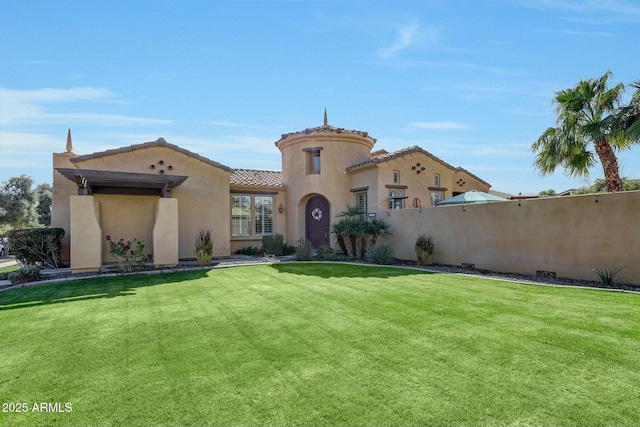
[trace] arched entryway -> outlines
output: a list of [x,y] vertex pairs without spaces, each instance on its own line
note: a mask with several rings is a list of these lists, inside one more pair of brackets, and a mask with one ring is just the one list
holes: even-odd
[[330,245],[330,213],[329,202],[324,196],[317,195],[310,198],[307,202],[305,209],[305,217],[306,239],[311,242],[312,246],[316,248],[325,245]]

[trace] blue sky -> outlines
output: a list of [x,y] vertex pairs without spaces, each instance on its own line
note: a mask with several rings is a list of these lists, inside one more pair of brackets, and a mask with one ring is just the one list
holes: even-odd
[[[378,140],[375,148],[393,151],[416,144],[455,166],[461,166],[491,183],[494,190],[527,194],[551,188],[560,191],[587,183],[564,176],[561,170],[543,179],[535,172],[530,146],[547,127],[555,125],[555,112],[551,102],[555,91],[574,86],[580,80],[613,71],[612,84],[640,80],[640,3],[629,0],[501,0],[223,1],[20,0],[0,2],[0,181],[25,173],[38,182],[52,182],[51,153],[64,151],[67,131],[71,127],[76,155],[155,140],[161,138],[231,167],[280,170],[280,153],[273,144],[283,134],[321,125],[326,107],[330,125],[365,131]],[[640,179],[640,145],[618,155],[623,175]],[[591,182],[602,175],[600,165],[591,174]]]

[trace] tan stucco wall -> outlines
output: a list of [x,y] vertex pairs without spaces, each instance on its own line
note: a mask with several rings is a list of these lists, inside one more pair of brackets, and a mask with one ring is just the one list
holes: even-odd
[[[443,191],[445,199],[453,196],[453,192],[463,192],[475,189],[487,192],[490,186],[474,178],[466,172],[454,169],[420,152],[414,152],[401,157],[384,162],[378,164],[378,191],[377,196],[378,200],[377,209],[383,210],[388,209],[388,199],[389,189],[386,185],[400,185],[408,187],[405,191],[405,207],[413,207],[413,202],[416,197],[420,200],[421,206],[426,207],[431,205],[431,191],[428,187],[435,187],[435,174],[440,176],[440,188],[447,188]],[[399,183],[393,183],[393,171],[400,171]],[[456,183],[460,178],[466,183],[462,186]]]
[[[152,146],[127,152],[116,152],[111,155],[85,160],[74,164],[76,168],[143,173],[154,173],[164,168],[166,174],[185,175],[189,177],[182,185],[173,191],[173,197],[178,199],[179,235],[179,258],[194,258],[194,247],[196,235],[201,228],[211,228],[214,242],[214,256],[228,256],[230,252],[230,229],[227,225],[230,221],[229,177],[231,172],[214,166],[165,146]],[[111,235],[131,234],[131,237],[144,238],[150,247],[155,216],[155,203],[158,197],[146,196],[136,196],[131,199],[126,199],[127,206],[120,206],[121,214],[119,223],[115,222],[109,225]],[[127,209],[140,209],[140,220],[133,219],[129,221],[131,216],[126,214]],[[138,227],[132,230],[127,223],[138,222]],[[151,164],[156,165],[155,169],[150,168]],[[165,165],[158,164],[161,159]],[[139,203],[138,208],[132,206]]]
[[71,163],[70,159],[77,156],[72,153],[53,153],[53,188],[52,209],[51,228],[61,228],[65,230],[65,234],[62,241],[61,259],[65,263],[69,263],[70,257],[70,205],[69,200],[70,196],[79,194],[78,193],[76,184],[67,179],[55,170],[55,168],[74,168],[75,166]]
[[[282,153],[283,182],[287,187],[286,201],[287,211],[287,243],[294,244],[299,239],[305,237],[305,226],[304,205],[311,195],[321,195],[328,199],[330,206],[331,223],[335,222],[337,214],[346,208],[347,204],[353,204],[353,197],[350,191],[351,185],[351,177],[345,174],[345,169],[349,166],[369,159],[373,141],[367,138],[355,134],[314,133],[306,135],[296,135],[279,142],[278,147]],[[304,148],[322,147],[321,156],[321,172],[317,174],[307,174],[307,153]]]
[[[357,170],[356,172],[348,174],[350,178],[350,185],[349,190],[351,194],[350,195],[349,205],[355,205],[356,201],[355,196],[356,192],[351,192],[351,189],[355,189],[367,187],[367,194],[368,212],[377,212],[379,209],[379,177],[378,179],[379,169],[374,164],[373,166]],[[385,201],[387,196],[385,194]]]
[[70,242],[71,268],[74,273],[91,272],[97,272],[102,264],[102,247],[100,243],[102,239],[102,234],[100,226],[100,218],[99,203],[95,201],[92,196],[84,196],[72,195],[69,202],[70,206],[70,234],[72,238]]
[[598,280],[592,270],[607,265],[625,266],[618,278],[624,282],[640,283],[640,264],[637,257],[640,252],[640,229],[636,215],[640,210],[640,191],[630,192],[547,198],[472,205],[400,210],[379,215],[390,224],[393,235],[386,238],[398,258],[415,260],[414,245],[419,233],[433,236],[436,250],[435,263],[458,265],[465,263],[474,264],[476,268],[502,272],[517,272],[534,275],[538,271],[550,271],[561,277],[592,280]]
[[159,198],[156,204],[155,221],[152,233],[153,239],[153,261],[155,266],[173,266],[177,264],[179,260],[179,239],[178,200],[174,198]]
[[102,263],[117,263],[117,260],[109,254],[109,244],[105,237],[111,235],[111,239],[117,241],[122,238],[126,241],[131,241],[135,238],[140,241],[144,241],[146,254],[151,254],[153,246],[153,238],[152,233],[155,220],[155,207],[159,197],[155,196],[109,195],[98,194],[93,196],[100,206],[100,225],[102,229]]

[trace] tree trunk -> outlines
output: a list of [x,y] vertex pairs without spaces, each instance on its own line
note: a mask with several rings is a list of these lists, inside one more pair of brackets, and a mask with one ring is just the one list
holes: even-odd
[[613,149],[606,138],[599,138],[595,144],[595,149],[603,167],[606,184],[609,192],[613,192],[622,191],[622,183],[619,175],[618,162]]
[[371,247],[375,247],[377,242],[378,236],[378,235],[374,233],[371,237]]
[[354,246],[351,237],[351,235],[347,234],[342,235],[346,250],[346,255],[350,258],[354,258]]
[[363,238],[360,236],[356,236],[355,241],[355,246],[354,250],[356,258],[360,259],[362,258]]

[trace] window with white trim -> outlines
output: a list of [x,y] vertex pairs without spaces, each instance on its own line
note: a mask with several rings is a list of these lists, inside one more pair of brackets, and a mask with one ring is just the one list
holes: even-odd
[[356,192],[355,195],[355,203],[356,205],[362,212],[366,214],[368,211],[368,195],[367,191],[364,191],[360,192]]
[[399,184],[400,182],[400,171],[396,170],[394,170],[393,173],[393,183],[395,184]]
[[436,206],[437,204],[438,203],[443,200],[444,196],[443,192],[437,191],[432,191],[431,194],[431,206]]
[[273,234],[274,228],[273,198],[273,197],[268,196],[255,196],[255,235],[259,236],[264,235],[269,235]]
[[434,186],[439,187],[440,187],[440,174],[434,174]]
[[273,235],[275,231],[274,201],[274,197],[270,196],[231,195],[231,233],[232,237],[246,237],[268,235]]
[[398,189],[389,190],[389,209],[403,209],[404,205],[404,190]]
[[231,208],[232,220],[232,236],[251,236],[251,196],[236,196],[232,196]]

